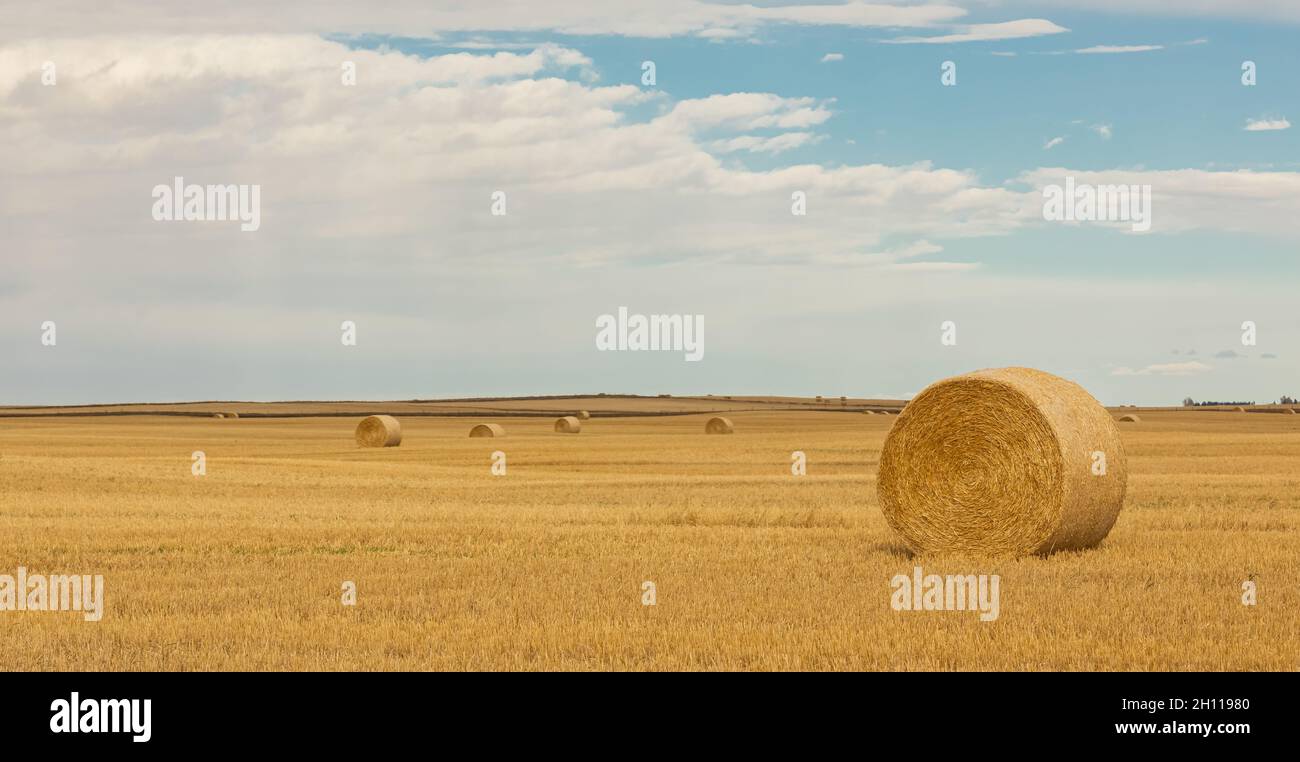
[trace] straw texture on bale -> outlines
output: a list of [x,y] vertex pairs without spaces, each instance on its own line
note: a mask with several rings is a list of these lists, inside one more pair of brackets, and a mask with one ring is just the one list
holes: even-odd
[[211,416],[216,419],[224,419],[226,416],[222,413],[215,413]]
[[239,414],[234,412],[224,412],[224,417],[228,419],[239,419]]
[[576,412],[574,417],[576,417],[581,420],[587,420],[591,418],[590,412],[586,410],[580,410]]
[[[877,481],[878,497],[887,522],[913,550],[922,553],[965,552],[991,556],[1020,556],[1096,546],[1110,531],[1124,502],[1128,468],[1117,426],[1109,413],[1080,386],[1050,374],[1027,368],[1005,368],[980,371],[939,381],[926,388],[904,408],[884,441]],[[1094,475],[1097,451],[1105,455],[1105,475]]]
[[488,438],[505,436],[505,430],[501,425],[493,423],[475,425],[469,432],[469,437],[474,438]]
[[387,415],[375,415],[363,419],[357,427],[355,435],[358,446],[365,447],[391,447],[400,445],[402,437],[400,423],[397,419]]
[[725,417],[717,416],[709,419],[706,424],[705,430],[706,434],[730,434],[734,433],[734,426],[731,420]]
[[1136,414],[1130,414],[1126,414],[1120,417],[1118,421],[1125,422],[1141,422],[1141,418]]
[[571,433],[575,434],[581,432],[581,422],[577,417],[571,416],[565,416],[556,420],[554,426],[554,431],[558,433]]

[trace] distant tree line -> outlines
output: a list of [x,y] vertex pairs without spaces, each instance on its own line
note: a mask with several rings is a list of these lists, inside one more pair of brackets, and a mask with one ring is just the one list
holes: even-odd
[[[1255,405],[1255,401],[1204,401],[1198,402],[1187,396],[1183,401],[1183,406],[1242,406]],[[1292,404],[1293,401],[1288,397],[1284,396],[1281,404]]]

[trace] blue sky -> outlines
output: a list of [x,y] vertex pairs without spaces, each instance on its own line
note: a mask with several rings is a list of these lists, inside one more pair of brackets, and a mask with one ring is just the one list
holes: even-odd
[[[1293,308],[1300,220],[1300,133],[1295,129],[1300,11],[1281,4],[1206,2],[1194,13],[1151,1],[862,5],[581,2],[454,5],[397,1],[379,10],[289,1],[275,15],[239,1],[218,12],[188,1],[149,14],[130,6],[92,11],[55,1],[29,27],[0,26],[0,134],[11,148],[0,160],[6,277],[0,284],[0,403],[30,404],[199,399],[369,399],[590,392],[909,396],[942,376],[998,365],[1030,365],[1072,377],[1107,403],[1174,404],[1184,397],[1268,400],[1298,392],[1300,317]],[[1106,224],[1044,222],[1040,189],[1069,175],[1083,182],[1151,184],[1154,222],[1148,234]],[[221,222],[159,223],[149,218],[151,188],[180,174],[197,183],[258,183],[264,226],[253,234]],[[692,364],[671,353],[597,352],[595,318],[618,309],[706,316],[706,359]],[[340,321],[359,322],[359,346],[340,347]],[[491,217],[488,198],[497,189],[509,194],[509,214]],[[935,44],[897,40],[955,35],[1000,38]],[[39,324],[58,321],[58,346],[41,346]],[[1240,344],[1242,321],[1259,323],[1259,345]],[[791,192],[807,192],[808,216],[790,215]],[[940,323],[957,322],[958,345],[939,344]],[[357,85],[340,85],[341,61],[356,61]],[[941,62],[957,63],[957,86],[940,85]],[[641,61],[656,62],[656,87],[641,86]],[[1242,61],[1256,62],[1258,84],[1241,85]],[[42,86],[42,65],[58,63],[58,85]]]

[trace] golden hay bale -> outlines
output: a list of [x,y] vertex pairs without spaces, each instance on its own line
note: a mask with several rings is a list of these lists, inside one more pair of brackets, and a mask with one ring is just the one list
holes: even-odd
[[488,438],[505,436],[505,430],[501,425],[493,423],[475,425],[469,432],[469,437],[474,438]]
[[1285,408],[1284,410],[1284,414],[1294,415],[1298,413],[1297,412],[1294,408]]
[[216,419],[224,419],[226,416],[222,413],[215,413],[211,416]]
[[589,420],[591,416],[590,412],[586,410],[579,410],[573,415],[580,420]]
[[875,415],[874,411],[868,410],[863,410],[862,413],[868,415]]
[[1237,406],[1230,409],[1230,412],[1238,412],[1242,413],[1247,412],[1245,407]]
[[225,418],[230,419],[237,419],[240,417],[238,413],[232,412],[226,412],[224,415]]
[[355,435],[358,446],[363,447],[391,447],[400,445],[402,437],[400,422],[391,416],[385,415],[374,415],[363,419],[357,427]]
[[1136,414],[1126,414],[1117,419],[1121,422],[1141,422],[1141,418]]
[[577,417],[571,416],[565,416],[556,420],[554,424],[554,431],[557,433],[569,433],[573,434],[580,433],[581,429],[581,422]]
[[[1019,556],[1095,546],[1109,533],[1124,502],[1128,464],[1117,427],[1108,412],[1078,384],[1028,367],[983,370],[933,383],[912,400],[897,418],[883,445],[877,482],[878,497],[887,522],[917,552],[970,552],[991,556]],[[1094,469],[1103,462],[1096,453],[1104,454],[1105,473],[1094,476]]]
[[717,416],[709,419],[706,424],[705,430],[706,434],[730,434],[734,433],[734,426],[731,420],[725,417]]

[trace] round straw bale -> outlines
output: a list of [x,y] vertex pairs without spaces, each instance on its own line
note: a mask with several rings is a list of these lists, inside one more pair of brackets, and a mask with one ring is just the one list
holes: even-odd
[[1242,413],[1247,412],[1245,407],[1239,406],[1231,408],[1230,412],[1238,412]]
[[239,414],[235,412],[224,412],[224,417],[228,419],[239,419]]
[[469,437],[474,438],[488,438],[505,436],[505,430],[501,425],[493,423],[475,425],[469,432]]
[[863,410],[862,413],[868,415],[875,415],[874,411],[870,410]]
[[1284,408],[1283,411],[1284,414],[1294,415],[1298,412],[1293,408]]
[[554,424],[554,431],[557,433],[569,433],[573,434],[580,433],[581,429],[581,422],[577,417],[571,416],[565,416],[556,420]]
[[396,418],[386,415],[375,415],[363,419],[357,427],[355,435],[358,446],[363,447],[391,447],[400,445],[402,437],[400,423]]
[[706,434],[730,434],[734,433],[734,426],[731,420],[725,417],[717,416],[709,419],[706,424],[705,430]]
[[590,412],[586,410],[579,410],[573,415],[580,420],[589,420],[591,416]]
[[1118,419],[1121,422],[1141,422],[1141,418],[1136,414],[1129,413],[1122,416]]
[[[884,441],[877,481],[878,497],[887,523],[917,552],[968,552],[990,556],[1019,556],[1095,546],[1109,533],[1123,504],[1127,478],[1126,457],[1116,425],[1105,409],[1080,386],[1050,374],[1027,368],[989,369],[942,380],[926,388],[904,408]],[[1104,474],[1093,474],[1103,456]]]
[[226,416],[222,413],[215,413],[211,416],[216,419],[222,419]]

